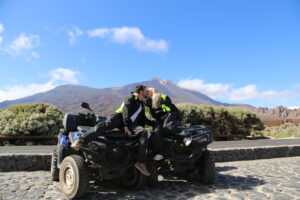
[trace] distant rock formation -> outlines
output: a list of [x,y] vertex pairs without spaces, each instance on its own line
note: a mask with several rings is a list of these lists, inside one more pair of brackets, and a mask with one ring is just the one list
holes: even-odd
[[294,109],[290,109],[286,107],[282,106],[277,106],[276,108],[270,109],[266,107],[261,107],[257,108],[256,112],[261,118],[268,119],[276,119],[280,118],[295,119],[299,119],[300,117],[300,108]]

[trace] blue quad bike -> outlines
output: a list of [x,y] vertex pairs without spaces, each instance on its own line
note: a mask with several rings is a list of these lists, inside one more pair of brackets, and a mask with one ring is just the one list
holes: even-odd
[[97,124],[105,121],[106,118],[94,114],[88,103],[82,103],[82,107],[91,111],[93,113],[81,114],[65,114],[63,122],[64,128],[60,132],[58,136],[58,143],[57,148],[53,151],[51,163],[51,172],[52,180],[60,182],[62,192],[70,199],[75,199],[80,197],[87,191],[88,187],[89,181],[113,180],[117,180],[121,186],[127,189],[140,189],[146,185],[155,186],[158,184],[158,177],[160,170],[167,166],[172,170],[181,171],[198,171],[199,179],[202,183],[209,184],[213,184],[215,177],[215,166],[213,156],[207,148],[207,145],[212,142],[211,134],[207,132],[204,126],[178,127],[186,133],[183,135],[168,135],[163,137],[164,143],[164,149],[162,153],[165,159],[162,161],[153,161],[151,158],[153,157],[150,145],[148,155],[149,157],[147,165],[148,169],[151,173],[150,177],[145,176],[133,166],[137,159],[137,153],[139,138],[134,135],[129,137],[122,131],[111,130],[106,132],[103,136],[99,136],[96,140],[81,146],[79,151],[74,150],[69,146],[79,138],[79,136]]
[[[88,188],[89,181],[94,180],[105,180],[118,179],[119,183],[126,188],[131,189],[138,189],[145,185],[148,179],[133,166],[136,161],[137,150],[139,139],[135,136],[126,136],[124,132],[118,131],[106,131],[105,136],[101,136],[96,140],[91,142],[80,147],[79,151],[76,151],[71,148],[71,144],[77,140],[79,136],[97,124],[105,121],[106,118],[89,113],[87,114],[65,114],[63,122],[64,128],[60,132],[58,136],[58,144],[52,155],[51,166],[52,181],[60,181],[61,191],[70,199],[74,199],[78,198],[84,194]],[[82,107],[92,111],[87,103],[82,103]]]

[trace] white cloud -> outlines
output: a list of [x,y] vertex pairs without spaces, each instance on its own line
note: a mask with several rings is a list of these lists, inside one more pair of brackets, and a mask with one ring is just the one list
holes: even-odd
[[288,109],[299,109],[300,107],[298,106],[289,106]]
[[110,29],[106,28],[98,28],[93,30],[87,31],[87,32],[90,37],[108,37],[109,35]]
[[178,84],[178,86],[183,88],[192,90],[200,92],[207,95],[208,96],[214,98],[220,98],[224,97],[228,95],[228,91],[231,86],[230,84],[211,83],[210,84],[204,83],[204,81],[200,79],[184,79],[186,80],[181,80]]
[[116,43],[126,44],[127,43],[131,45],[132,47],[141,51],[160,52],[167,52],[168,50],[168,43],[164,40],[161,39],[157,40],[150,39],[144,36],[140,29],[135,27],[122,27],[118,28],[100,28],[88,31],[87,32],[90,37],[96,37],[107,38]]
[[204,83],[204,81],[200,79],[186,79],[178,82],[178,86],[183,88],[192,90],[200,92],[212,98],[217,98],[225,100],[240,101],[248,100],[252,99],[269,100],[285,100],[291,98],[296,98],[300,96],[300,94],[296,86],[294,89],[281,91],[268,90],[264,91],[258,91],[256,85],[252,84],[248,85],[238,88],[234,88],[234,84],[211,83]]
[[68,69],[63,68],[59,68],[49,72],[49,76],[51,77],[51,81],[54,82],[62,82],[74,84],[78,84],[79,80],[78,81],[77,75],[79,75],[79,72],[77,71],[75,71]]
[[69,41],[70,45],[74,45],[76,41],[79,36],[83,35],[83,31],[81,31],[78,27],[74,27],[74,30],[72,31],[68,31],[69,39]]
[[21,55],[26,54],[32,50],[30,49],[32,49],[38,46],[40,37],[37,35],[26,35],[25,33],[21,33],[15,40],[11,42],[11,44],[4,50],[8,53],[14,56],[17,55]]
[[32,53],[31,51],[31,56],[34,58],[39,58],[40,56],[38,53],[33,51]]
[[234,90],[230,92],[229,99],[234,100],[243,100],[255,98],[257,97],[258,93],[256,89],[256,86],[252,84],[253,85],[248,85]]
[[18,53],[25,50],[34,48],[34,47],[38,45],[39,41],[39,36],[37,35],[30,35],[28,36],[24,33],[23,33],[19,35],[19,37],[14,40],[9,47],[10,50],[14,52]]
[[34,83],[22,85],[16,85],[9,87],[8,88],[4,90],[0,90],[0,101],[11,100],[21,98],[35,94],[42,92],[45,92],[54,88],[59,85],[64,84],[78,84],[79,81],[77,76],[81,74],[77,71],[73,71],[69,69],[62,68],[58,68],[49,72],[48,75],[50,79],[48,82],[41,84],[36,84]]
[[21,98],[32,95],[38,93],[47,91],[53,89],[55,86],[49,82],[48,83],[42,84],[36,84],[18,85],[12,86],[8,88],[5,90],[0,90],[0,102],[6,100],[11,100]]

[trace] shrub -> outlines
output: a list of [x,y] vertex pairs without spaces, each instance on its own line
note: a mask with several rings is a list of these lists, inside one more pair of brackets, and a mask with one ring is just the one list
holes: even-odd
[[300,125],[296,125],[292,123],[285,123],[278,126],[272,127],[268,127],[263,131],[263,135],[266,136],[274,138],[279,138],[296,137],[300,137]]
[[35,142],[33,141],[27,141],[26,144],[26,146],[34,146],[35,144]]
[[58,133],[60,128],[62,124],[63,113],[56,107],[52,105],[43,103],[35,103],[33,104],[24,104],[14,105],[5,109],[0,110],[0,135],[7,135],[5,136],[14,135],[53,135]]
[[278,133],[273,137],[278,139],[290,137],[287,133],[283,133],[282,132]]
[[192,104],[177,104],[178,107],[185,123],[192,125],[200,124],[205,125],[209,128],[213,135],[220,134],[231,134],[248,136],[252,133],[255,134],[259,133],[265,128],[263,124],[260,119],[256,115],[256,114],[248,110],[236,107],[211,106],[198,105]]

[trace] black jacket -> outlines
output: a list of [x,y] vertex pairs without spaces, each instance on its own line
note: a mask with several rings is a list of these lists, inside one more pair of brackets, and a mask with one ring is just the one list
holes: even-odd
[[162,108],[162,106],[163,104],[169,107],[172,110],[169,112],[173,112],[176,113],[176,117],[178,121],[181,121],[180,113],[177,107],[174,105],[169,97],[170,96],[166,96],[165,101],[162,97],[160,101],[157,109],[152,108],[152,100],[147,98],[147,99],[144,100],[145,105],[149,107],[150,109],[151,114],[156,120],[160,120],[164,119],[164,118],[167,113]]
[[[122,113],[124,126],[131,128],[134,126],[145,126],[146,124],[152,126],[153,124],[153,122],[147,118],[146,118],[145,114],[145,110],[143,102],[139,100],[139,98],[134,95],[128,96],[130,97],[125,98],[124,105],[122,109]],[[140,107],[140,105],[142,109],[141,111],[137,117],[134,122],[132,122],[131,117]]]

